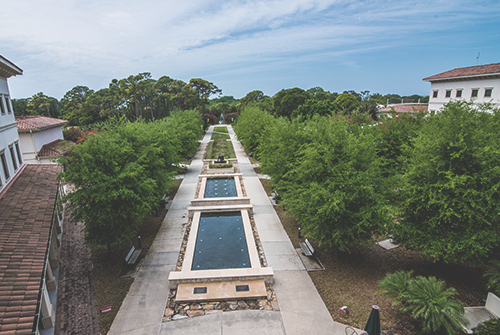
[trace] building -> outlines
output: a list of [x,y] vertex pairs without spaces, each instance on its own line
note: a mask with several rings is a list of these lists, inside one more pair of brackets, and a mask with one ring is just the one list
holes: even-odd
[[378,113],[411,113],[424,112],[428,110],[428,104],[426,103],[403,103],[401,104],[392,104],[378,110]]
[[53,159],[65,151],[66,147],[74,144],[69,141],[64,141],[62,127],[69,121],[43,116],[16,116],[17,128],[19,134],[21,149],[24,161],[29,164],[40,164],[54,163]]
[[20,149],[20,142],[13,110],[7,81],[10,77],[22,74],[22,70],[0,55],[0,179],[1,183],[0,194],[0,335],[17,334],[54,335],[54,330],[58,277],[60,239],[64,214],[64,206],[56,203],[62,191],[56,176],[62,169],[59,165],[37,165],[25,164]]
[[23,334],[50,335],[54,334],[55,312],[57,301],[60,235],[62,231],[63,213],[63,207],[55,205],[60,193],[59,183],[56,178],[61,168],[59,165],[34,165],[28,164],[12,183],[2,192],[0,200],[0,334]]
[[429,102],[429,111],[434,112],[442,108],[444,105],[452,100],[464,100],[471,101],[478,104],[488,102],[500,107],[500,63],[486,65],[458,68],[428,77],[422,80],[431,82],[431,88]]
[[13,76],[22,75],[23,71],[4,57],[0,55],[0,171],[0,192],[5,188],[7,184],[13,180],[20,171],[24,163],[20,149],[19,136],[17,131],[15,117],[13,111],[7,79]]

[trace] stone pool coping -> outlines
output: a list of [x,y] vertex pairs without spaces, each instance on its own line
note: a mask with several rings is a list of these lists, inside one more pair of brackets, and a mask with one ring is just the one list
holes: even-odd
[[[238,210],[241,214],[250,262],[251,266],[249,268],[227,269],[199,270],[191,270],[196,244],[196,240],[202,211],[198,210],[194,211],[186,247],[180,271],[172,271],[169,276],[169,280],[172,284],[176,285],[180,283],[197,282],[203,282],[237,280],[264,279],[269,284],[273,282],[273,277],[274,273],[271,267],[262,267],[259,254],[257,241],[255,239],[249,211],[243,207]],[[225,212],[230,212],[235,209],[228,209],[226,205]],[[213,213],[213,210],[208,211]]]

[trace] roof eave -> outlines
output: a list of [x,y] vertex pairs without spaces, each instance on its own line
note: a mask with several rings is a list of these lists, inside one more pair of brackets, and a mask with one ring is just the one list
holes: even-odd
[[439,81],[451,81],[468,80],[481,79],[486,77],[489,78],[496,78],[496,77],[500,78],[500,72],[496,73],[489,73],[473,75],[459,76],[447,77],[441,78],[437,78],[433,79],[434,76],[428,77],[421,79],[424,81],[434,82]]
[[46,126],[38,128],[22,129],[18,129],[18,132],[21,133],[28,133],[39,132],[50,129],[54,128],[61,127],[64,125],[69,123],[69,121],[65,121],[67,122],[62,122],[58,124]]
[[23,70],[10,61],[4,57],[0,55],[0,64],[1,70],[0,75],[6,78],[8,78],[12,76],[21,75],[23,74]]

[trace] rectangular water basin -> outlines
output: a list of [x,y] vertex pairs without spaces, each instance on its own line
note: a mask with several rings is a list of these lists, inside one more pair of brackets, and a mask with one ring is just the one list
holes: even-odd
[[232,268],[247,268],[251,267],[246,238],[241,213],[239,212],[221,212],[217,213],[202,213],[200,217],[195,248],[191,270],[229,269]]
[[[169,275],[169,282],[175,287],[181,283],[202,283],[228,281],[255,280],[263,279],[268,284],[273,283],[273,271],[271,267],[261,267],[258,251],[256,246],[249,215],[249,211],[244,204],[240,209],[234,208],[222,211],[222,208],[214,213],[213,211],[207,212],[201,207],[193,207],[192,214],[192,224],[188,239],[182,266],[181,271],[171,271]],[[234,213],[240,215],[244,231],[246,247],[251,267],[221,268],[214,268],[214,265],[202,266],[207,269],[198,268],[194,260],[197,241],[202,215],[215,213],[218,214]],[[230,251],[225,249],[221,252],[226,255],[230,255]],[[215,235],[215,242],[219,238]],[[246,263],[246,259],[244,262],[240,261],[241,264]],[[212,260],[207,262],[211,264]]]
[[232,197],[237,197],[238,195],[235,179],[234,177],[229,177],[225,178],[207,178],[205,187],[204,198],[211,198]]

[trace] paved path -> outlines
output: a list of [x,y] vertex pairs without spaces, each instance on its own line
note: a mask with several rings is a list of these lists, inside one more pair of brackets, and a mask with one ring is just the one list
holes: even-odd
[[113,335],[146,335],[159,334],[169,291],[168,275],[175,268],[184,233],[184,224],[188,222],[187,213],[187,208],[194,197],[199,175],[203,166],[202,157],[212,132],[207,132],[198,151],[188,169],[155,239],[139,270],[133,283],[116,316],[108,334]]
[[232,128],[228,126],[243,177],[244,185],[254,207],[254,217],[268,263],[275,270],[274,286],[280,308],[280,312],[266,311],[237,311],[214,314],[166,323],[161,322],[168,295],[168,275],[175,267],[184,232],[183,224],[187,222],[187,208],[194,197],[199,175],[202,167],[202,155],[212,133],[212,126],[203,139],[201,148],[195,156],[166,216],[165,220],[137,276],[114,321],[109,334],[159,334],[166,335],[189,334],[252,334],[285,335],[313,334],[344,335],[344,325],[333,321],[329,313],[282,226],[280,221],[271,203],[240,144],[235,138]]
[[60,283],[59,281],[55,333],[56,335],[83,334],[94,335],[99,334],[98,319],[97,314],[92,272],[92,267],[90,255],[90,251],[84,242],[84,224],[79,222],[75,224],[69,220],[70,213],[67,211],[62,239],[61,254],[61,264],[59,270]]

